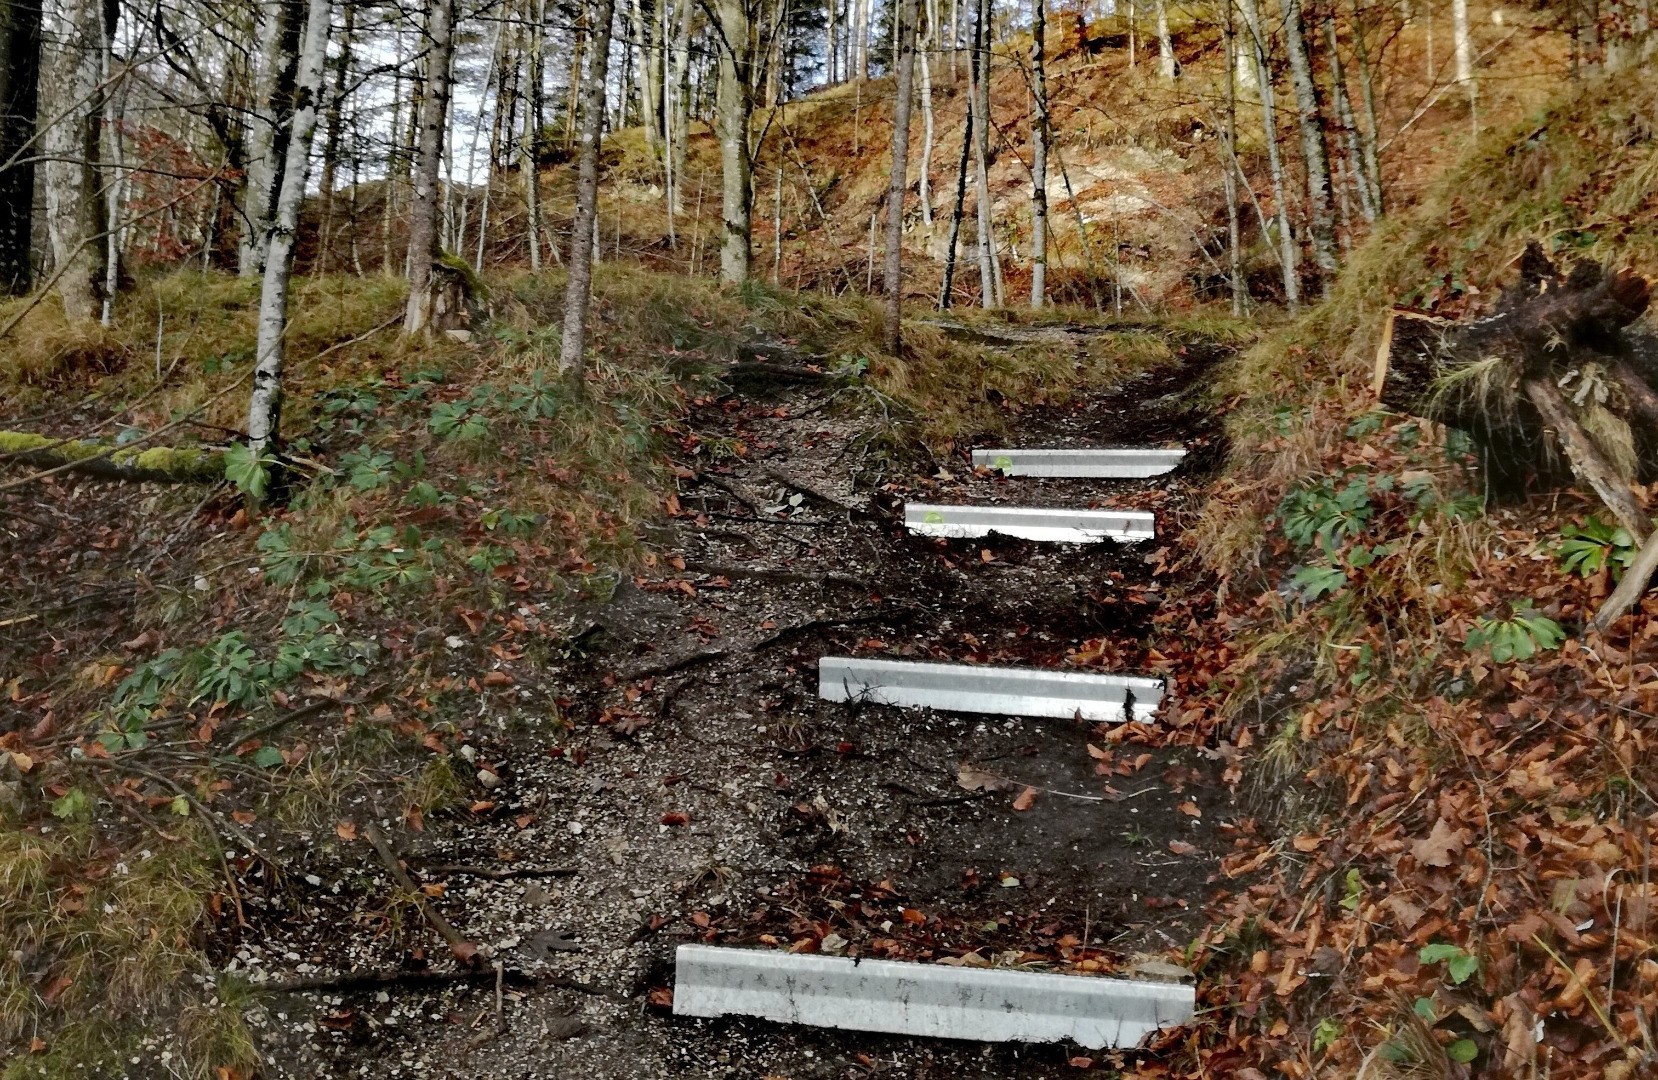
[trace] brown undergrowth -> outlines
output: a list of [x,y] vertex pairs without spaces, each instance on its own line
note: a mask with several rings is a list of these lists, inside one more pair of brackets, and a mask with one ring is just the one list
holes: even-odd
[[1603,524],[1593,501],[1567,491],[1498,502],[1489,497],[1472,446],[1460,433],[1377,409],[1366,388],[1381,320],[1389,303],[1407,302],[1458,318],[1487,311],[1528,239],[1554,253],[1658,272],[1650,184],[1657,82],[1627,77],[1583,88],[1536,116],[1485,137],[1414,209],[1385,225],[1354,257],[1330,301],[1243,354],[1222,382],[1234,457],[1188,547],[1216,575],[1218,614],[1204,625],[1177,608],[1166,613],[1163,651],[1185,669],[1195,723],[1212,724],[1220,752],[1238,763],[1232,777],[1254,797],[1214,900],[1212,929],[1193,947],[1216,1011],[1188,1066],[1192,1075],[1320,1077],[1633,1077],[1657,1065],[1658,958],[1652,952],[1651,832],[1658,822],[1650,747],[1658,704],[1657,602],[1651,599],[1601,637],[1583,627],[1633,552],[1628,536]]

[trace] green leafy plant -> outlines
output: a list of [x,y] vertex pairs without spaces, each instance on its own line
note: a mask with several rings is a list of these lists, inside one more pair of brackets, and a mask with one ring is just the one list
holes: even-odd
[[1447,943],[1432,943],[1421,948],[1418,954],[1418,961],[1424,965],[1444,963],[1446,974],[1454,985],[1461,985],[1466,982],[1480,970],[1481,962],[1477,956],[1456,945]]
[[1335,1017],[1324,1017],[1313,1030],[1312,1047],[1314,1053],[1321,1053],[1331,1045],[1345,1033],[1345,1025]]
[[359,492],[373,491],[390,483],[395,474],[395,461],[391,454],[375,451],[365,446],[342,456],[340,464],[347,474],[348,483]]
[[1580,523],[1569,524],[1561,530],[1561,541],[1555,547],[1555,553],[1564,571],[1588,578],[1609,567],[1613,577],[1618,578],[1634,560],[1638,548],[1628,530],[1606,523],[1596,516],[1590,516]]
[[1372,483],[1366,478],[1360,477],[1349,481],[1338,490],[1331,481],[1295,488],[1286,496],[1278,511],[1278,521],[1286,537],[1301,548],[1316,544],[1331,553],[1345,540],[1362,530],[1373,514],[1370,498]]
[[1520,610],[1509,620],[1478,619],[1475,628],[1467,635],[1466,646],[1470,651],[1485,651],[1495,663],[1528,660],[1539,652],[1558,648],[1565,638],[1564,630],[1553,620],[1529,610]]
[[1339,906],[1348,911],[1356,911],[1364,896],[1365,888],[1362,876],[1357,868],[1350,868],[1345,877],[1344,894]]
[[232,446],[225,452],[224,459],[225,478],[235,486],[251,501],[258,502],[263,500],[268,491],[270,467],[276,464],[276,458],[269,453],[257,454],[246,444],[239,443]]
[[1346,571],[1338,567],[1326,564],[1305,566],[1299,569],[1291,579],[1290,585],[1304,603],[1311,603],[1337,591],[1347,584],[1348,578]]
[[222,635],[204,648],[197,659],[196,700],[221,701],[231,705],[244,707],[254,704],[268,688],[270,677],[269,666],[258,662],[256,653],[246,643],[241,631],[232,631]]
[[255,546],[263,555],[261,561],[267,583],[280,586],[290,585],[299,580],[307,562],[307,556],[293,551],[293,538],[290,526],[285,523],[266,530],[257,539]]

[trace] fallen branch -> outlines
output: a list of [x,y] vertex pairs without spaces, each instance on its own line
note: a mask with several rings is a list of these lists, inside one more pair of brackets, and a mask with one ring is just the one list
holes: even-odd
[[831,572],[814,573],[766,567],[752,567],[737,565],[702,563],[687,561],[686,571],[718,576],[755,578],[800,584],[838,584],[860,589],[872,590],[872,586],[858,578]]
[[1645,593],[1654,574],[1658,569],[1658,532],[1654,532],[1644,542],[1616,588],[1604,602],[1589,624],[1589,630],[1603,634],[1620,618],[1637,604]]
[[1550,379],[1525,379],[1523,388],[1548,427],[1552,429],[1575,475],[1592,488],[1623,527],[1639,542],[1644,543],[1651,532],[1650,521],[1617,471],[1604,457],[1572,415],[1563,394]]
[[456,875],[476,877],[492,880],[507,880],[531,878],[547,878],[572,876],[580,872],[575,867],[524,867],[490,868],[472,865],[456,864],[440,864],[422,868],[422,873],[436,875]]
[[428,900],[425,895],[406,873],[386,837],[377,824],[371,822],[363,828],[363,833],[397,884],[411,895],[426,921],[445,940],[456,959],[465,964],[475,963],[479,952],[478,946],[464,938]]
[[211,482],[224,479],[223,450],[202,448],[151,447],[147,449],[123,448],[90,440],[62,440],[27,432],[0,431],[0,451],[7,459],[34,468],[77,472],[100,479],[134,482],[189,483]]
[[767,478],[790,489],[795,490],[823,504],[851,512],[861,509],[859,505],[827,494],[772,466],[765,466],[760,471]]
[[[254,988],[262,992],[287,993],[330,991],[334,992],[397,987],[412,989],[422,989],[446,986],[456,983],[493,983],[498,976],[495,969],[467,968],[447,971],[358,971],[335,975],[302,977],[280,982],[255,984]],[[519,969],[507,968],[501,971],[502,981],[515,986],[534,986],[538,980]]]
[[717,648],[701,650],[669,662],[640,668],[618,677],[627,682],[677,673],[690,667],[720,659],[741,652],[753,652],[779,644],[801,634],[818,629],[837,628],[887,621],[892,617],[886,611],[861,616],[815,619],[782,628],[770,635],[738,649]]

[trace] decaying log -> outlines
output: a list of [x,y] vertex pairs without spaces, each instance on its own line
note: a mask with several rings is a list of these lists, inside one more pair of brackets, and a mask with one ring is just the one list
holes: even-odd
[[[1562,481],[1565,477],[1548,446],[1558,445],[1575,477],[1597,493],[1619,523],[1640,539],[1652,531],[1648,516],[1629,489],[1628,463],[1620,470],[1616,444],[1596,443],[1607,422],[1645,428],[1649,452],[1658,431],[1658,393],[1652,378],[1658,371],[1658,336],[1636,323],[1650,304],[1650,286],[1644,278],[1627,270],[1609,273],[1591,262],[1579,262],[1564,279],[1534,241],[1519,259],[1519,280],[1502,294],[1492,315],[1461,323],[1424,312],[1398,307],[1387,318],[1377,353],[1372,390],[1389,409],[1455,426],[1474,437],[1495,488],[1516,487],[1534,478]],[[1587,428],[1585,420],[1598,418],[1603,426]],[[1658,466],[1648,455],[1648,472]]]
[[125,448],[89,440],[57,439],[33,433],[0,430],[0,466],[13,463],[36,469],[62,469],[102,479],[136,482],[189,483],[211,482],[224,479],[223,451],[211,448],[171,447]]
[[1525,392],[1557,439],[1576,476],[1593,489],[1620,524],[1639,542],[1644,542],[1651,531],[1649,519],[1634,497],[1627,482],[1607,460],[1573,417],[1569,404],[1556,384],[1548,378],[1525,379]]

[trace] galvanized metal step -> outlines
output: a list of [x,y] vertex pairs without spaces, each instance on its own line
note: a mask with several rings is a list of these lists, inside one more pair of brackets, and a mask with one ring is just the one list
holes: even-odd
[[684,944],[677,949],[673,1012],[678,1016],[711,1017],[738,1015],[837,1029],[994,1042],[1054,1043],[1069,1040],[1091,1049],[1136,1047],[1151,1032],[1189,1023],[1195,1008],[1195,989],[1189,985],[1016,971],[797,954]]
[[1097,722],[1147,721],[1155,712],[1165,691],[1162,679],[1072,671],[825,656],[819,660],[819,697],[831,701],[868,701],[873,703],[964,712],[1055,718],[1075,717]]
[[1146,478],[1167,473],[1178,466],[1188,452],[1184,449],[1138,448],[1032,449],[985,449],[972,451],[972,465],[998,471],[1011,476],[1097,478]]
[[993,532],[1034,541],[1088,543],[1109,539],[1119,542],[1133,542],[1155,538],[1155,519],[1152,513],[1143,511],[1050,509],[1001,506],[959,506],[907,503],[905,507],[905,524],[910,531],[922,535],[955,538],[983,537]]

